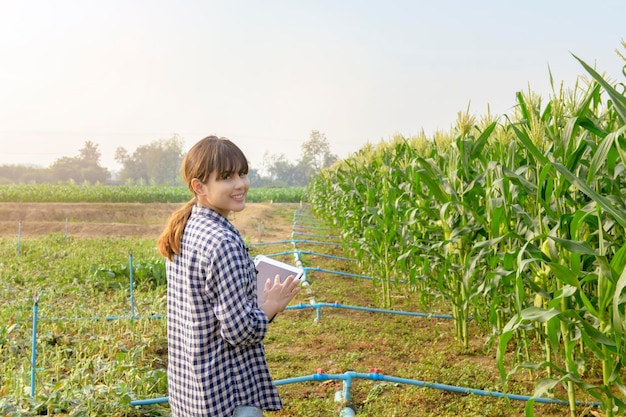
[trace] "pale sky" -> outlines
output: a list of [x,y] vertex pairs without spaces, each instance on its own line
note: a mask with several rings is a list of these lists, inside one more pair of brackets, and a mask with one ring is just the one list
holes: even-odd
[[326,134],[332,152],[343,159],[366,144],[390,139],[396,132],[408,137],[423,131],[429,136],[438,129],[448,130],[469,103],[472,115],[485,115],[489,104],[492,114],[510,113],[517,91],[529,89],[547,98],[550,91],[549,68],[557,84],[573,87],[576,77],[587,75],[572,53],[616,81],[626,82],[616,49],[625,52],[619,41],[626,39],[626,1],[534,0],[439,0],[435,1],[353,0],[275,0],[253,1],[231,0],[108,0],[0,1],[0,164],[32,163],[47,166],[62,156],[76,156],[87,140],[99,144],[104,167],[119,169],[113,158],[116,147],[123,146],[131,153],[139,146],[177,134],[184,139],[186,148],[210,133],[228,137],[240,146],[255,168],[260,168],[265,153],[284,154],[294,163],[313,129]]

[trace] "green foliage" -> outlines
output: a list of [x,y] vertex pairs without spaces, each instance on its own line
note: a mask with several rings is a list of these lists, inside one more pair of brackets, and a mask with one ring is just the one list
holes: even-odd
[[131,155],[125,148],[121,147],[116,149],[115,160],[122,165],[122,169],[119,175],[119,180],[123,183],[137,183],[174,186],[184,183],[181,179],[179,171],[184,154],[183,148],[184,142],[179,136],[175,135],[172,138],[153,141],[146,145],[140,145]]
[[79,155],[75,157],[63,157],[55,160],[49,169],[49,176],[59,181],[70,181],[90,183],[99,183],[106,182],[111,175],[107,169],[100,166],[100,158],[101,154],[98,145],[90,141],[86,141],[84,147],[79,151]]
[[[104,415],[142,415],[140,410],[130,406],[130,400],[156,392],[163,393],[168,388],[162,353],[166,345],[166,331],[163,323],[146,317],[165,312],[164,266],[153,240],[131,239],[77,239],[51,235],[47,237],[23,240],[20,256],[14,251],[15,242],[11,239],[0,239],[0,250],[6,255],[0,264],[0,291],[3,301],[0,312],[0,354],[3,358],[0,376],[0,414],[5,415],[26,415],[60,414],[71,416]],[[30,382],[31,322],[35,295],[38,299],[39,314],[37,391],[33,399],[28,395]],[[131,304],[129,299],[130,249],[135,260],[133,264],[134,285],[136,290],[135,315],[143,319],[130,320]],[[166,411],[156,408],[152,415],[167,415]]]
[[[135,285],[144,285],[151,288],[155,288],[166,284],[165,260],[161,258],[152,260],[138,261],[132,262],[132,278]],[[101,267],[92,266],[89,271],[96,277],[105,280],[110,288],[125,288],[129,286],[131,275],[131,262],[126,263]]]
[[[111,238],[79,239],[51,236],[24,240],[21,256],[16,255],[14,239],[0,239],[0,251],[6,255],[0,263],[0,354],[2,360],[0,375],[0,413],[4,416],[64,415],[69,416],[170,416],[168,405],[130,406],[132,400],[160,397],[167,394],[166,362],[167,358],[166,322],[151,316],[166,313],[166,288],[152,281],[160,276],[139,278],[161,265],[152,240]],[[287,311],[274,321],[265,341],[266,353],[273,377],[279,379],[312,374],[321,366],[326,373],[367,372],[373,366],[381,366],[388,375],[454,384],[458,383],[495,389],[499,381],[496,367],[486,368],[469,356],[457,361],[447,335],[454,328],[447,322],[403,316],[374,315],[366,312],[345,312],[331,309],[324,311],[322,319],[316,322],[314,310]],[[424,403],[430,404],[428,415],[442,417],[511,415],[511,410],[520,410],[521,405],[509,406],[502,400],[461,395],[453,396],[436,390],[359,380],[353,384],[352,395],[359,414],[373,416],[410,415]],[[333,399],[341,384],[316,383],[279,386],[286,408],[276,416],[336,416],[339,405]],[[312,284],[294,303],[307,303],[307,296],[320,300],[367,306],[374,290],[369,283],[356,283],[351,277],[335,277],[312,270],[308,278]],[[30,398],[30,363],[33,298],[38,293],[37,370],[35,396]],[[130,320],[129,275],[131,249],[136,282],[135,301],[137,318]],[[331,258],[323,263],[314,263],[324,269],[359,272],[355,263],[343,263]],[[340,256],[343,250],[334,246],[306,247],[317,253]],[[405,309],[412,312],[417,308],[392,287],[392,297],[406,299]],[[524,394],[530,393],[528,383],[512,387]],[[253,256],[264,248],[253,246],[250,251]],[[305,257],[305,262],[313,267],[314,257]]]
[[[345,243],[376,280],[379,305],[391,306],[391,284],[404,287],[426,303],[441,299],[450,307],[456,322],[455,335],[465,350],[469,348],[468,322],[475,319],[498,345],[498,361],[504,385],[521,369],[529,370],[538,382],[536,396],[543,395],[561,385],[566,386],[571,416],[576,416],[576,397],[588,392],[601,402],[606,416],[626,412],[626,403],[618,393],[626,391],[624,368],[626,355],[625,273],[626,231],[626,176],[626,128],[624,121],[626,98],[581,60],[581,64],[596,81],[570,92],[558,91],[543,108],[537,95],[518,93],[516,113],[500,122],[490,117],[478,123],[468,114],[459,113],[456,127],[449,134],[437,133],[428,147],[421,141],[398,139],[375,148],[369,147],[316,176],[308,186],[315,213],[340,230]],[[533,359],[533,350],[541,346],[542,360]],[[526,411],[532,415],[532,402]]]
[[[186,202],[192,197],[187,187],[163,186],[141,186],[91,184],[87,183],[77,184],[69,181],[68,183],[46,184],[24,184],[0,185],[0,202],[125,202],[152,203],[156,202],[171,203]],[[248,194],[247,201],[252,202],[287,202],[294,203],[306,201],[305,187],[290,187],[288,188],[251,188]]]
[[264,164],[270,178],[262,178],[261,181],[268,181],[280,184],[285,184],[289,186],[306,186],[312,176],[316,175],[322,169],[330,166],[337,161],[338,157],[330,152],[330,143],[324,134],[316,130],[313,130],[308,141],[302,143],[302,151],[301,158],[296,162],[289,161],[284,154],[266,154],[264,157]]

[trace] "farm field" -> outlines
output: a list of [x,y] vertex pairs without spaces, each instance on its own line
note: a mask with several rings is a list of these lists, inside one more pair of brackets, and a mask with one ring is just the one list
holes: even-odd
[[[21,221],[21,234],[25,237],[36,237],[57,233],[68,234],[75,237],[130,237],[157,238],[163,229],[170,214],[182,205],[182,203],[60,203],[56,202],[26,203],[7,202],[0,204],[0,236],[5,237],[17,236]],[[257,239],[271,240],[288,237],[291,232],[291,220],[280,222],[274,222],[275,211],[280,207],[288,211],[299,205],[295,203],[249,203],[245,211],[232,216],[231,220],[239,229],[242,235]]]
[[[0,295],[4,301],[0,307],[0,415],[125,416],[169,416],[167,405],[159,404],[136,407],[129,404],[133,400],[166,396],[165,370],[167,361],[165,321],[155,317],[165,312],[165,289],[162,276],[154,271],[159,261],[153,242],[176,204],[108,204],[4,203],[0,205]],[[290,309],[277,318],[266,340],[266,352],[274,379],[280,380],[314,374],[341,374],[351,371],[368,374],[373,367],[385,375],[479,390],[502,392],[493,342],[470,322],[470,349],[463,349],[455,339],[454,322],[446,318],[405,316],[327,307],[317,319],[315,309]],[[482,396],[388,382],[354,379],[350,398],[360,416],[523,416],[525,403]],[[292,304],[329,303],[376,308],[376,290],[371,280],[349,276],[360,272],[356,263],[342,260],[342,247],[323,243],[337,240],[308,236],[316,232],[301,232],[298,245],[304,265],[310,268],[309,285]],[[251,254],[275,254],[290,263],[294,256],[283,254],[293,250],[294,214],[308,212],[298,204],[253,203],[231,219],[251,245]],[[334,397],[342,388],[341,382],[329,380],[279,386],[286,408],[269,416],[337,416],[343,407]],[[30,397],[30,362],[33,295],[39,295],[38,359],[34,399]],[[392,289],[393,309],[407,311],[425,311],[417,296],[399,288]],[[125,318],[129,308],[129,286],[125,274],[130,248],[137,272],[133,304],[136,319]],[[532,395],[535,383],[520,372],[508,386],[509,393]],[[535,416],[569,416],[566,405],[534,404]],[[21,254],[16,254],[17,228],[21,220]],[[579,416],[597,415],[592,407],[580,407]],[[429,313],[448,313],[432,305]],[[564,393],[558,386],[554,395],[564,398]]]

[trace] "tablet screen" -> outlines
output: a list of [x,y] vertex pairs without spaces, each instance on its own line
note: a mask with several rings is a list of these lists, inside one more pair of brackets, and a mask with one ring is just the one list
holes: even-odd
[[262,255],[258,255],[254,260],[257,272],[257,295],[259,306],[263,304],[264,300],[264,296],[263,292],[265,287],[265,284],[268,278],[273,281],[275,276],[279,275],[281,279],[281,282],[290,275],[294,275],[295,279],[300,279],[305,271],[301,268],[284,263]]

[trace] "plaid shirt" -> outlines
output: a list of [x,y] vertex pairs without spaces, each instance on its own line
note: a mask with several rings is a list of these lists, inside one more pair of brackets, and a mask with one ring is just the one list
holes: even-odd
[[206,207],[194,206],[181,240],[181,254],[167,262],[168,300],[167,318],[168,340],[168,394],[173,417],[232,417],[235,407],[239,405],[255,406],[268,410],[282,409],[282,403],[268,370],[262,342],[268,327],[268,317],[257,305],[255,266],[237,229],[223,216]]

